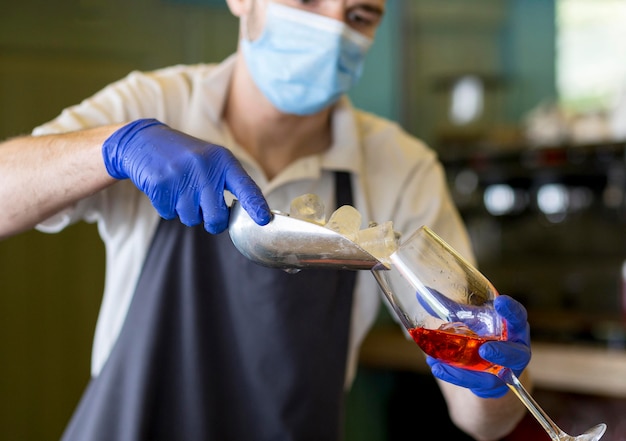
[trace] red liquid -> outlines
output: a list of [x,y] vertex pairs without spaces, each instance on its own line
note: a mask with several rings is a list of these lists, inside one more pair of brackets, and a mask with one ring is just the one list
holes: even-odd
[[479,336],[464,326],[451,326],[447,324],[436,330],[421,328],[414,328],[409,330],[410,335],[420,348],[427,354],[450,365],[478,371],[489,371],[494,373],[500,370],[500,367],[481,358],[478,352],[479,347],[484,343],[488,341],[495,341],[495,338],[487,338]]

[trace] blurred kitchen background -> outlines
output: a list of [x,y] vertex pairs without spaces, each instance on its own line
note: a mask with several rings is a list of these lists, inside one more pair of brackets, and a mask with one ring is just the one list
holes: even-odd
[[[371,52],[363,79],[351,96],[358,106],[395,120],[438,151],[448,170],[450,189],[469,228],[481,268],[501,292],[515,296],[527,306],[536,346],[531,367],[537,375],[536,398],[567,431],[578,432],[602,420],[609,424],[606,441],[626,440],[626,193],[626,0],[387,0],[388,11]],[[0,139],[22,134],[134,69],[147,70],[178,63],[219,62],[235,49],[238,28],[222,0],[24,0],[4,3],[0,9]],[[0,243],[0,439],[37,441],[58,439],[88,380],[91,343],[103,285],[104,251],[94,225],[78,224],[59,236],[29,232]],[[366,342],[357,381],[349,397],[347,441],[395,440],[428,424],[441,428],[441,439],[465,439],[452,428],[418,348],[405,341],[384,309],[375,330]],[[533,421],[526,421],[510,439],[541,439]],[[424,404],[441,409],[423,415]]]

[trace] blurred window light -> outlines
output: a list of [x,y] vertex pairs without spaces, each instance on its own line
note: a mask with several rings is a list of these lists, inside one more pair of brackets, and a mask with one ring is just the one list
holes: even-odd
[[483,82],[477,77],[473,75],[465,75],[460,78],[454,83],[451,94],[450,121],[456,125],[466,125],[478,119],[483,114],[484,100],[484,89]]
[[622,56],[626,51],[626,0],[557,0],[557,55],[556,68],[559,99],[562,108],[573,113],[581,113],[607,110],[614,106],[615,97],[620,96],[626,86],[626,64]]
[[483,197],[483,201],[486,209],[491,215],[498,216],[508,214],[512,212],[515,206],[515,194],[514,190],[511,186],[504,184],[494,184],[496,185],[491,185],[486,188]]
[[594,200],[594,196],[593,192],[590,188],[586,187],[575,187],[570,189],[569,193],[569,197],[570,211],[580,211],[584,210],[588,208],[593,204]]
[[469,169],[465,169],[458,173],[455,178],[454,181],[456,191],[462,194],[468,195],[472,193],[477,190],[479,182],[478,176],[473,170]]
[[567,212],[569,205],[569,196],[567,187],[560,184],[547,184],[540,187],[537,193],[537,205],[540,211],[546,215],[553,215]]

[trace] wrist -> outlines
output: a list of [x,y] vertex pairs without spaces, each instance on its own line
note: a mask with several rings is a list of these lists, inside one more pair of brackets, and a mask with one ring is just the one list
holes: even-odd
[[102,145],[102,154],[106,170],[110,176],[116,179],[128,179],[129,173],[126,168],[129,161],[129,149],[137,145],[137,135],[142,131],[150,127],[165,125],[158,120],[150,118],[136,120],[125,125],[118,129],[105,140]]

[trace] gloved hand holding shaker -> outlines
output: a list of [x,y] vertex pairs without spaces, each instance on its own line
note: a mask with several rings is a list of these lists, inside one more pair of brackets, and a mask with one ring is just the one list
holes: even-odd
[[159,215],[168,220],[178,216],[183,224],[191,226],[204,222],[204,227],[209,233],[216,234],[223,232],[228,226],[229,210],[225,202],[223,193],[226,189],[235,196],[254,221],[260,225],[266,225],[271,219],[270,209],[260,189],[229,150],[180,132],[154,119],[140,119],[126,125],[114,132],[103,144],[102,152],[108,174],[117,179],[130,178],[134,185],[148,196]]

